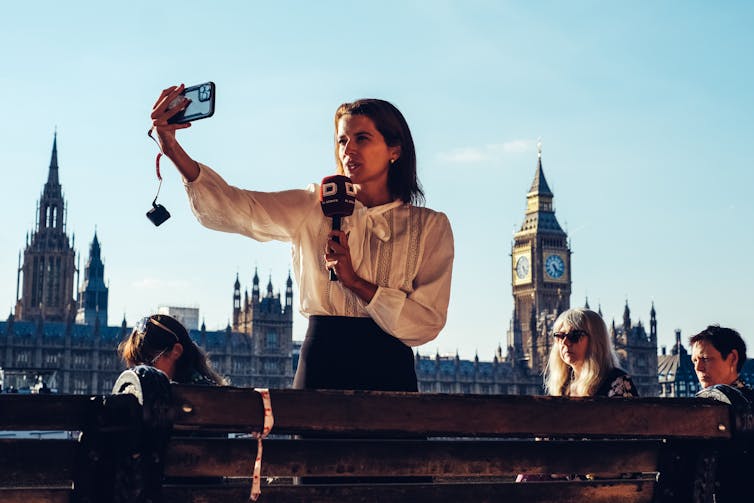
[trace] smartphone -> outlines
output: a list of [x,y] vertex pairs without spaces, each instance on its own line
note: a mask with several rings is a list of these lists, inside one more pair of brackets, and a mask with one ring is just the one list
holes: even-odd
[[181,95],[191,100],[187,108],[171,117],[167,122],[172,124],[189,122],[210,117],[214,114],[215,104],[215,84],[212,82],[205,83],[185,88]]

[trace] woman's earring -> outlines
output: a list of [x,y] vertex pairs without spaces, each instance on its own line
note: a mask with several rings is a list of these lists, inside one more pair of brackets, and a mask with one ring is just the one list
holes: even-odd
[[394,164],[396,160],[397,159],[390,159],[390,164],[393,165],[394,165]]

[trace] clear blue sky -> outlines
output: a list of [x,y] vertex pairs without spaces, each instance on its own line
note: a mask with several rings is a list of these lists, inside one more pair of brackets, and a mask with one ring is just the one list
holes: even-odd
[[[186,150],[239,186],[264,190],[302,187],[333,172],[332,114],[339,103],[362,97],[380,97],[394,102],[406,116],[414,134],[428,206],[448,213],[455,232],[456,258],[448,324],[437,340],[419,349],[423,353],[453,353],[489,360],[506,335],[512,310],[510,248],[512,233],[520,226],[536,162],[536,141],[542,136],[544,172],[555,195],[556,216],[569,233],[573,252],[573,305],[600,305],[608,321],[620,319],[627,299],[635,320],[646,322],[653,300],[657,310],[661,345],[672,345],[674,329],[681,328],[684,339],[712,322],[737,328],[754,349],[751,300],[754,277],[753,197],[754,81],[751,60],[754,43],[754,6],[750,2],[446,1],[382,1],[365,5],[341,1],[215,2],[15,2],[4,7],[0,23],[0,81],[4,96],[0,126],[0,165],[7,182],[0,202],[4,225],[0,258],[0,308],[9,313],[15,301],[17,257],[35,221],[35,206],[47,176],[53,133],[57,126],[61,184],[67,199],[68,225],[84,263],[96,228],[100,240],[110,292],[109,323],[132,322],[163,304],[197,306],[210,329],[224,328],[232,314],[232,287],[237,272],[248,289],[256,266],[265,285],[271,275],[275,291],[283,289],[290,265],[290,247],[207,230],[194,221],[178,173],[166,162],[161,200],[174,217],[158,229],[144,217],[157,187],[154,171],[155,145],[147,137],[151,104],[164,86],[213,80],[217,85],[217,112],[181,134]],[[293,336],[302,339],[306,322],[296,316]]]

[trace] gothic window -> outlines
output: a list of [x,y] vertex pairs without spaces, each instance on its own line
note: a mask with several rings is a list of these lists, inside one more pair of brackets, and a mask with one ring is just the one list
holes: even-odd
[[86,368],[87,364],[87,359],[85,355],[81,353],[78,353],[74,355],[73,360],[73,367],[76,368]]
[[234,373],[239,374],[245,373],[244,372],[247,367],[244,360],[240,359],[241,358],[237,358],[233,360],[233,365]]
[[276,332],[271,330],[267,332],[266,341],[266,347],[269,349],[277,349],[278,345],[278,337]]
[[76,376],[73,380],[74,394],[84,394],[88,392],[88,388],[87,381],[83,376]]
[[264,370],[266,374],[277,374],[279,373],[279,369],[276,361],[272,360],[266,360],[264,363]]

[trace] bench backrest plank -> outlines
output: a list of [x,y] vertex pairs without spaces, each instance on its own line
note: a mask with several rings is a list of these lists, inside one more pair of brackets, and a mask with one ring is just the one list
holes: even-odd
[[[433,436],[538,436],[618,437],[731,438],[731,421],[729,408],[723,404],[709,400],[693,399],[647,399],[615,400],[604,398],[571,399],[555,397],[516,396],[450,395],[351,391],[339,392],[325,391],[271,390],[272,409],[275,415],[274,433],[301,433],[316,432],[378,434],[400,433]],[[199,387],[174,385],[175,423],[178,428],[213,428],[229,431],[260,431],[263,416],[261,398],[252,389]]]
[[0,500],[3,503],[70,503],[71,499],[71,487],[67,488],[0,488]]
[[[345,502],[376,503],[394,502],[417,503],[433,503],[448,501],[466,501],[478,503],[498,503],[502,501],[525,501],[529,503],[561,503],[565,501],[588,501],[592,503],[649,503],[654,496],[654,482],[650,480],[628,481],[609,481],[574,483],[520,484],[486,483],[458,484],[388,484],[376,486],[364,485],[342,486],[266,486],[260,500],[264,503],[289,503],[294,501],[319,502]],[[206,487],[166,487],[164,493],[165,503],[225,503],[246,501],[249,495],[247,486]]]
[[39,440],[33,439],[0,439],[0,486],[32,486],[69,484],[73,478],[76,455],[77,442],[72,440],[52,439]]
[[[518,473],[618,473],[651,472],[657,469],[661,441],[601,441],[579,442],[557,441],[535,442],[508,441],[420,440],[281,440],[271,439],[264,442],[263,476],[396,476],[514,476]],[[168,446],[165,471],[168,476],[179,477],[213,476],[249,477],[256,452],[256,441],[249,439],[210,439],[174,438]]]

